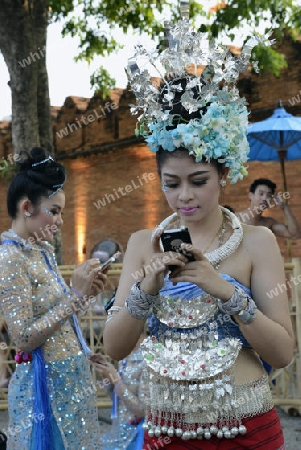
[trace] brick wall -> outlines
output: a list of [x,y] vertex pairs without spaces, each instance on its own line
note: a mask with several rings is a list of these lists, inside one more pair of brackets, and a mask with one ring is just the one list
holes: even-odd
[[[118,89],[111,92],[111,98],[103,99],[98,94],[91,99],[75,97],[68,97],[61,108],[52,107],[54,143],[57,158],[67,167],[68,179],[65,187],[66,197],[65,223],[63,227],[64,259],[66,264],[71,264],[85,259],[96,242],[107,237],[115,238],[125,247],[131,233],[139,229],[153,227],[170,213],[162,194],[156,171],[155,156],[146,149],[145,145],[135,138],[134,133],[136,117],[131,116],[128,105],[135,102],[130,91]],[[251,113],[250,121],[264,120],[273,112],[277,99],[281,98],[286,109],[294,115],[301,115],[301,102],[293,106],[287,101],[292,97],[297,95],[301,88],[301,44],[285,39],[281,47],[287,57],[289,66],[284,70],[279,78],[269,75],[259,77],[255,74],[248,74],[240,79],[239,86],[241,93],[247,97]],[[280,164],[276,162],[249,162],[249,177],[235,185],[227,185],[221,199],[221,204],[229,204],[236,210],[240,210],[248,206],[248,188],[253,180],[260,177],[269,178],[276,182],[278,190],[283,191]],[[291,198],[289,202],[295,215],[301,224],[301,152],[299,161],[286,162],[287,185]],[[3,121],[0,125],[0,159],[5,158],[12,152],[11,139],[11,124]],[[1,231],[8,228],[10,224],[6,211],[6,200],[7,182],[0,177],[0,209]],[[292,256],[301,256],[301,239],[292,243]],[[269,214],[278,220],[283,222],[283,214],[279,207],[270,210]],[[285,239],[278,239],[283,255],[287,255],[287,245]],[[66,130],[64,137],[59,137],[61,130]]]
[[[151,228],[164,218],[168,211],[164,203],[156,171],[154,155],[145,150],[145,145],[131,147],[126,149],[110,150],[97,155],[69,160],[65,163],[68,174],[68,180],[66,187],[67,204],[65,214],[65,223],[63,231],[65,261],[72,264],[78,257],[79,261],[84,258],[83,251],[84,246],[88,255],[94,244],[100,240],[109,237],[117,240],[125,247],[129,234],[141,228]],[[79,233],[75,233],[78,228]]]

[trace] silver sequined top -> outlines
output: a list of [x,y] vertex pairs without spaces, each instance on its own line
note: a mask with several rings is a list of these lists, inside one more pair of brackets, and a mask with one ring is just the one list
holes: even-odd
[[[69,289],[60,275],[60,283],[56,277],[57,269],[54,259],[52,246],[46,242],[39,244],[30,244],[11,230],[2,234],[3,245],[0,246],[0,299],[1,311],[8,326],[9,335],[19,349],[30,352],[44,343],[44,354],[46,361],[62,360],[69,356],[77,356],[81,350],[77,337],[74,332],[70,320],[66,321],[52,336],[47,339],[43,336],[43,331],[57,320],[57,308],[65,303],[67,307],[70,300],[63,291],[62,284],[69,293]],[[52,270],[48,267],[47,260]]]

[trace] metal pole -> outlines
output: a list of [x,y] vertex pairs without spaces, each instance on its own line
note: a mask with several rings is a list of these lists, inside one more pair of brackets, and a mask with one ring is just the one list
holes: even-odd
[[287,150],[279,150],[278,153],[280,161],[281,169],[283,180],[284,193],[285,192],[287,192],[286,173],[285,175],[285,165],[284,161],[287,153]]
[[[285,169],[285,163],[284,161],[287,153],[287,149],[282,149],[277,151],[279,156],[283,181],[284,192],[287,192],[287,187]],[[288,256],[291,260],[292,256],[292,246],[291,239],[287,239],[287,244]],[[283,144],[283,131],[280,131],[280,145],[282,148]],[[284,203],[288,203],[286,198]]]

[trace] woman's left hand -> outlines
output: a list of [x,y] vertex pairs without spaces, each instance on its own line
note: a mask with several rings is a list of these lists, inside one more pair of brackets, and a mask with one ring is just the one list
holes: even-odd
[[180,267],[174,270],[169,276],[170,281],[175,283],[180,282],[189,282],[198,286],[209,294],[226,302],[234,293],[234,286],[223,279],[213,267],[209,261],[200,250],[196,249],[191,244],[182,244],[182,249],[185,251],[193,254],[195,261],[187,262],[184,267]]

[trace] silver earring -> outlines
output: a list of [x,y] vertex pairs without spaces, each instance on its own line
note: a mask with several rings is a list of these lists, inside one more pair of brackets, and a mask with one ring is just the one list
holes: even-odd
[[220,185],[223,187],[227,186],[226,185],[226,180],[222,179],[220,181]]
[[24,215],[26,217],[31,217],[32,215],[30,212],[26,211]]

